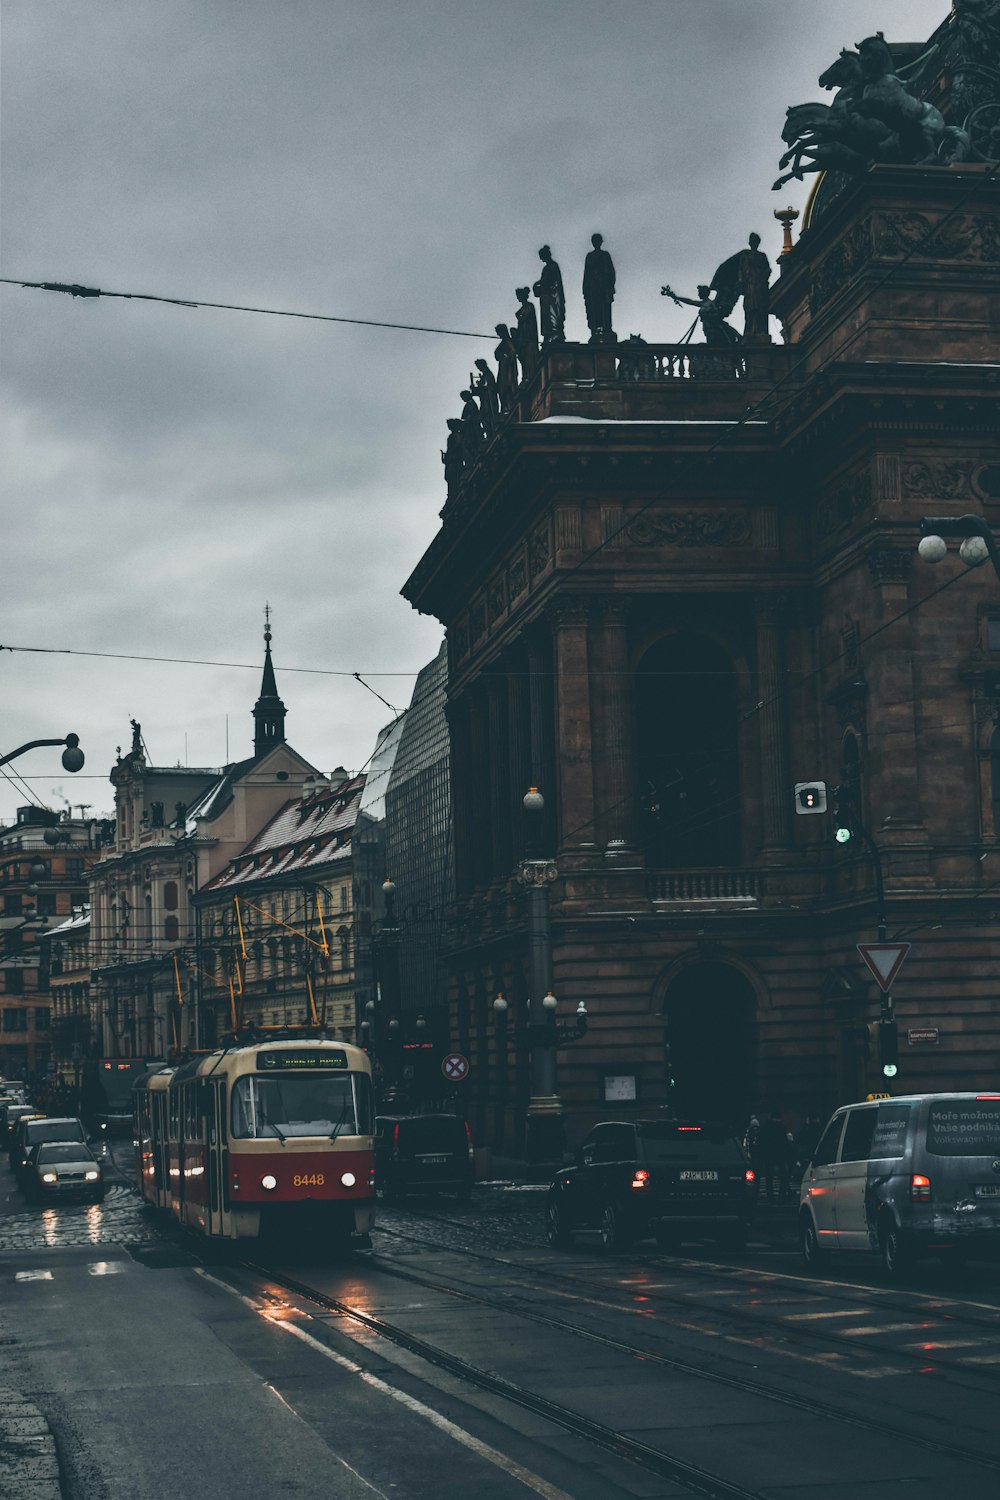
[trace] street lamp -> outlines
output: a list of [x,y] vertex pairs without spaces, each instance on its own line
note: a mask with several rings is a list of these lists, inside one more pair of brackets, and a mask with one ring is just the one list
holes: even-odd
[[0,757],[0,768],[29,750],[40,747],[61,745],[65,747],[61,759],[63,767],[67,772],[75,773],[81,770],[85,762],[84,754],[79,748],[79,736],[74,733],[69,733],[62,739],[38,739],[26,743],[7,755]]
[[993,531],[986,520],[980,516],[969,513],[958,517],[924,517],[921,522],[921,540],[918,546],[918,554],[924,562],[935,564],[943,560],[948,551],[947,538],[960,536],[959,554],[963,562],[971,570],[989,559],[1000,580],[1000,554]]

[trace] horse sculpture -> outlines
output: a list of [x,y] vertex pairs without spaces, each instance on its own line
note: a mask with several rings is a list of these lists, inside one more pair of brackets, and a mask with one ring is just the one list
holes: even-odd
[[858,175],[874,162],[914,162],[962,159],[969,151],[969,133],[947,124],[938,109],[913,95],[893,69],[892,54],[881,33],[858,44],[857,52],[843,50],[837,60],[818,79],[824,89],[836,89],[832,104],[810,103],[789,107],[781,136],[789,148],[779,162],[781,168],[791,167],[774,182],[777,190],[793,177],[801,180],[805,172],[834,169]]

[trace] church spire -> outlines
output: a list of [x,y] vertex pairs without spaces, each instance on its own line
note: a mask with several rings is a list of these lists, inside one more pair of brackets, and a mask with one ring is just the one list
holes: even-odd
[[265,604],[265,656],[260,695],[253,711],[255,724],[254,755],[258,758],[285,740],[285,707],[278,695],[271,653],[270,606]]

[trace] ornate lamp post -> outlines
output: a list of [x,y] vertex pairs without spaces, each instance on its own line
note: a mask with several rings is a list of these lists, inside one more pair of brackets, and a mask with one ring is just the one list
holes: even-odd
[[39,739],[28,742],[0,758],[0,768],[30,749],[47,746],[65,746],[61,759],[63,767],[67,772],[75,773],[81,770],[85,762],[84,754],[79,748],[79,736],[71,732],[62,739]]

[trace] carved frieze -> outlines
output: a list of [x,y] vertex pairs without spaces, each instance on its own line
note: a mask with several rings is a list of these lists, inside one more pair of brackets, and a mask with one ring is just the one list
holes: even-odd
[[507,595],[506,580],[502,574],[490,583],[488,598],[490,618],[491,622],[495,622],[507,609]]
[[870,217],[855,225],[833,248],[817,267],[810,289],[810,309],[813,314],[818,313],[835,294],[845,285],[862,265],[871,259],[873,242],[873,221]]
[[869,469],[865,468],[855,472],[846,479],[830,494],[821,500],[817,514],[817,531],[823,537],[846,526],[859,517],[870,507],[872,497],[871,475]]
[[693,548],[722,547],[744,547],[753,543],[750,516],[746,511],[646,511],[627,526],[623,534],[629,545],[640,547],[672,547]]
[[955,498],[968,492],[972,465],[961,461],[918,460],[904,463],[902,471],[903,490],[908,494],[920,498]]
[[534,532],[529,543],[529,567],[532,578],[536,576],[542,572],[550,561],[551,552],[548,528],[543,526]]
[[905,254],[916,255],[931,259],[963,259],[991,262],[1000,260],[1000,217],[986,214],[963,214],[947,215],[937,222],[926,214],[911,211],[882,213],[878,216],[874,251],[879,257],[890,258]]
[[625,518],[623,505],[619,502],[612,502],[601,506],[601,535],[605,550],[619,550],[624,543],[623,523]]

